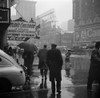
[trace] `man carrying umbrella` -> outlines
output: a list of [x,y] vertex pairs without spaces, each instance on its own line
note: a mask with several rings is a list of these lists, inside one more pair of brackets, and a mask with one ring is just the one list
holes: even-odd
[[18,45],[19,47],[24,49],[24,53],[23,53],[22,57],[24,60],[24,66],[28,67],[27,68],[27,73],[30,77],[32,73],[32,66],[34,59],[34,55],[36,52],[37,51],[37,47],[33,44],[31,44],[27,42],[23,42]]
[[34,54],[33,53],[28,51],[24,51],[23,56],[22,56],[24,60],[24,66],[28,67],[27,68],[27,73],[30,77],[32,73],[32,71],[31,73],[32,69],[32,65],[34,60]]

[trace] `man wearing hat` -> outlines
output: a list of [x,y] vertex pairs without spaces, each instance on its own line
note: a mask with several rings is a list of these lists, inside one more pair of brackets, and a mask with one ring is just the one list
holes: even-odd
[[60,95],[61,91],[61,82],[62,78],[61,75],[61,71],[63,63],[62,55],[61,54],[60,50],[59,50],[55,47],[57,47],[57,45],[53,43],[52,45],[51,43],[51,48],[52,49],[48,50],[47,55],[47,63],[49,70],[49,78],[51,82],[52,95],[53,94],[55,94],[55,81],[57,82],[56,89],[57,87],[57,91]]

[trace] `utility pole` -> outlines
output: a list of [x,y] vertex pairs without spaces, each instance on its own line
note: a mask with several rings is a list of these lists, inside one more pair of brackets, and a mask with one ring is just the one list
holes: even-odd
[[10,0],[0,0],[0,49],[4,50],[3,49],[4,45],[4,37],[6,33],[6,31],[8,27],[10,24]]

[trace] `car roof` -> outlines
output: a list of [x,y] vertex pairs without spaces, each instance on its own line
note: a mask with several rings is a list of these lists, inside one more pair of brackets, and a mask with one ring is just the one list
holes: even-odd
[[7,58],[11,57],[9,55],[4,52],[4,51],[0,49],[0,55],[5,57]]
[[11,62],[15,63],[14,59],[11,57],[6,53],[2,50],[0,48],[0,56],[1,56],[7,59]]

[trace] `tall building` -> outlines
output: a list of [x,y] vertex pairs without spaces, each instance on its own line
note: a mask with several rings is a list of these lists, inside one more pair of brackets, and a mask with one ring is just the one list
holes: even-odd
[[68,31],[73,32],[74,30],[74,21],[75,20],[71,19],[69,20],[68,21]]
[[49,10],[38,16],[37,15],[36,23],[41,25],[41,27],[40,34],[44,36],[45,35],[49,33],[51,33],[53,28],[56,27],[56,18],[54,9],[51,9]]
[[40,40],[39,40],[41,45],[45,44],[49,44],[53,42],[55,42],[56,34],[55,30],[56,32],[56,21],[55,10],[53,9],[51,9],[47,11],[38,16],[37,15],[36,23],[39,24],[40,24]]
[[86,44],[90,44],[95,42],[96,41],[100,40],[100,9],[99,4],[100,6],[100,0],[73,0],[73,17],[75,21],[75,30],[74,28],[75,32],[75,38],[74,40],[75,44],[79,45]]
[[17,2],[16,11],[16,17],[19,17],[17,18],[22,17],[26,20],[29,21],[30,21],[31,18],[35,19],[36,15],[35,17],[36,13],[36,8],[35,10],[36,6],[35,8],[36,2],[35,1],[31,1],[19,0],[18,4]]
[[64,30],[68,30],[68,25],[67,21],[65,21],[61,23],[61,28]]

